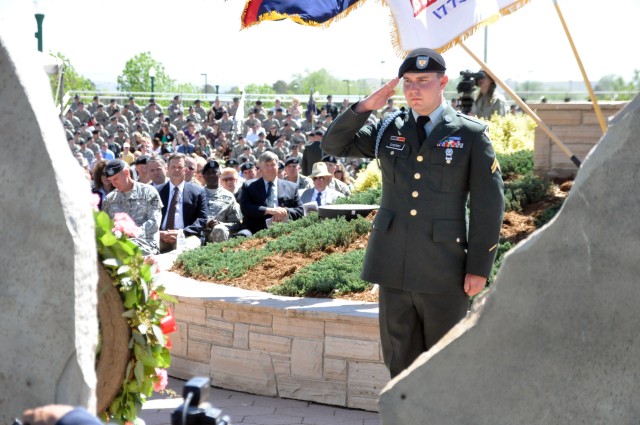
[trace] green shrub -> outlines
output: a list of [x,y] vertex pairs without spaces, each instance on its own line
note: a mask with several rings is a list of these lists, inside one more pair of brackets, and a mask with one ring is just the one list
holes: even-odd
[[506,211],[521,211],[523,207],[529,204],[537,202],[543,199],[547,196],[549,188],[549,183],[542,179],[532,174],[528,174],[513,180],[509,180],[505,181],[505,207]]
[[562,206],[562,202],[557,204],[553,205],[548,208],[541,213],[537,218],[536,216],[535,223],[537,229],[541,227],[553,219],[558,212]]
[[375,205],[379,205],[381,197],[381,187],[380,186],[376,187],[372,187],[360,192],[354,192],[349,196],[337,199],[335,204],[354,204]]
[[360,279],[360,272],[364,256],[364,250],[355,250],[347,253],[339,253],[328,255],[321,260],[307,266],[285,281],[280,285],[270,288],[269,292],[277,295],[292,296],[325,296],[340,293],[350,293],[361,292],[370,288],[371,284]]
[[292,233],[302,228],[308,227],[317,223],[321,220],[316,212],[312,212],[312,213],[297,220],[285,222],[286,223],[276,223],[266,229],[260,231],[255,234],[254,237],[259,238],[276,238],[286,234]]
[[499,162],[502,175],[505,179],[515,178],[516,176],[529,174],[533,172],[533,151],[529,150],[523,150],[505,154],[497,153],[497,157]]

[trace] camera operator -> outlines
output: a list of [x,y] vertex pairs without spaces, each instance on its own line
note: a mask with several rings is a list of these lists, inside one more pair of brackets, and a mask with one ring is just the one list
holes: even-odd
[[469,115],[474,115],[480,118],[486,119],[490,119],[494,113],[504,116],[507,110],[505,97],[496,92],[496,84],[484,71],[480,71],[474,75],[475,79],[475,84],[479,89],[479,93],[474,101]]
[[75,407],[64,405],[48,405],[26,410],[23,414],[22,423],[32,425],[102,425],[99,419],[82,408]]

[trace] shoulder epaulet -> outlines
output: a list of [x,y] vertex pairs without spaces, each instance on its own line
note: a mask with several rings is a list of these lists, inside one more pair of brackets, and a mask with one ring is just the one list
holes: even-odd
[[381,141],[382,137],[384,133],[388,127],[393,121],[400,116],[405,114],[405,110],[404,107],[399,110],[395,112],[391,113],[380,122],[378,129],[375,146],[375,159],[378,164],[378,167],[381,169],[379,162],[379,145]]
[[467,115],[459,111],[456,112],[456,113],[458,117],[462,118],[468,121],[470,121],[483,127],[487,126],[487,123],[478,119],[478,118]]

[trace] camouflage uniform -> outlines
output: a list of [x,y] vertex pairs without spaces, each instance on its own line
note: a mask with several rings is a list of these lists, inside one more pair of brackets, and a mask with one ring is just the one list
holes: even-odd
[[348,185],[341,181],[334,178],[333,177],[330,183],[326,186],[337,191],[341,193],[346,196],[350,196],[351,195],[351,191],[348,186]]
[[207,113],[205,109],[201,106],[194,106],[194,108],[195,112],[201,116],[204,121],[207,117]]
[[219,188],[214,190],[206,188],[205,192],[207,200],[207,213],[208,219],[213,219],[218,222],[206,237],[207,242],[221,242],[227,240],[230,235],[240,230],[242,218],[240,207],[233,194],[225,189]]
[[75,130],[80,128],[82,124],[81,122],[76,116],[72,115],[73,116],[67,116],[66,119],[71,122]]
[[167,108],[167,111],[169,115],[169,117],[172,121],[178,117],[179,113],[180,112],[184,112],[184,108],[182,104],[180,103],[171,102]]
[[126,118],[127,122],[133,122],[135,116],[134,112],[130,110],[128,103],[127,105],[124,105],[122,110],[121,113],[124,118]]
[[304,134],[300,133],[301,134],[295,134],[295,133],[291,136],[291,140],[290,141],[292,145],[295,144],[301,143],[306,144],[307,140]]
[[81,109],[78,109],[74,111],[74,116],[75,116],[79,119],[81,123],[86,123],[90,121],[92,116],[90,112],[85,109],[79,110]]
[[177,118],[171,122],[178,130],[182,130],[186,125],[186,121],[183,119],[183,115],[178,115],[178,118]]
[[220,130],[226,133],[229,133],[233,129],[234,121],[230,119],[225,120],[223,119],[219,121]]
[[111,120],[109,125],[107,125],[105,129],[109,134],[110,136],[113,135],[115,136],[117,132],[118,128],[118,125],[117,120]]
[[95,120],[104,126],[107,126],[109,123],[109,118],[108,114],[104,111],[104,108],[100,108],[95,112],[94,116]]
[[132,219],[141,229],[143,234],[138,238],[131,238],[131,241],[140,247],[144,255],[157,254],[159,251],[159,229],[162,218],[161,210],[163,205],[157,190],[153,186],[136,182],[133,182],[133,187],[131,191],[124,193],[116,189],[107,195],[101,207],[112,219],[116,213],[123,212],[127,213]]
[[148,122],[152,122],[157,118],[160,113],[157,108],[154,110],[149,109],[144,112],[144,116],[147,121]]
[[301,175],[303,174],[298,174],[297,185],[298,185],[298,189],[304,189],[313,188],[314,186],[312,180],[308,177]]
[[[139,121],[133,121],[130,127],[131,134],[132,133],[138,130],[137,126],[140,126],[142,131],[149,133],[151,130],[148,124],[141,120]],[[159,128],[161,126],[158,126],[158,130]],[[158,131],[153,131],[156,132]]]
[[268,131],[273,124],[278,130],[281,126],[279,122],[279,121],[274,118],[270,118],[272,119],[267,119],[262,122],[262,126]]

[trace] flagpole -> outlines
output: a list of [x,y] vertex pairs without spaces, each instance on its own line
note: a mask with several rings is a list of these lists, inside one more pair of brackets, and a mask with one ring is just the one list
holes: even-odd
[[488,68],[487,64],[478,57],[462,42],[458,43],[481,67],[508,95],[514,99],[521,109],[531,116],[541,129],[558,145],[579,169],[581,162],[561,140],[546,126],[535,112],[507,85],[500,79],[496,77],[494,73]]
[[589,93],[597,117],[603,133],[603,135],[606,131],[607,127],[596,97],[581,60],[574,43],[571,35],[560,8],[557,0],[553,0],[554,5],[567,37],[583,77],[584,81]]

